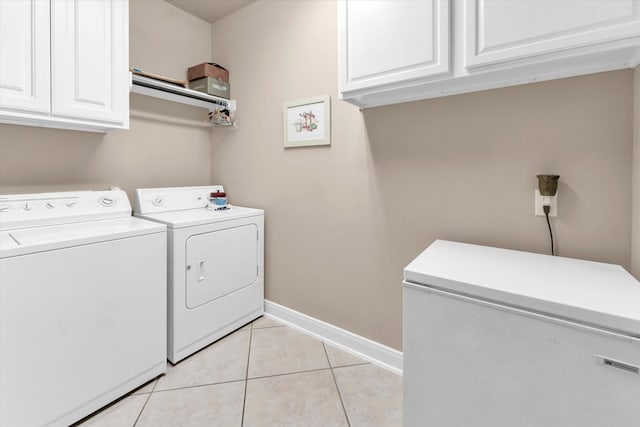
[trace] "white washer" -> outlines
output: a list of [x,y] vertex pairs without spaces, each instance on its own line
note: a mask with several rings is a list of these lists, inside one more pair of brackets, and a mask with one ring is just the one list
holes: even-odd
[[225,191],[219,186],[136,189],[135,216],[165,224],[168,228],[168,338],[167,342],[168,358],[172,363],[176,363],[195,352],[263,314],[264,306],[264,210],[233,206],[226,210],[207,210],[209,193]]
[[118,191],[90,191],[0,196],[0,426],[67,426],[166,371],[166,226],[132,217],[130,205],[125,192]]

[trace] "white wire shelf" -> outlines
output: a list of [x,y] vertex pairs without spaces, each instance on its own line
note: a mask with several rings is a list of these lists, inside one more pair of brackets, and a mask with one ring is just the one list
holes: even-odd
[[211,111],[222,108],[228,108],[229,104],[229,100],[204,93],[157,80],[134,74],[133,73],[131,92],[179,103],[205,108]]

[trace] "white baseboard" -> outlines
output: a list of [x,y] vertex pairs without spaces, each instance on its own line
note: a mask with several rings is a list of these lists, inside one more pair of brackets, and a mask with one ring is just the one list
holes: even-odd
[[266,316],[270,317],[307,335],[312,336],[388,370],[402,376],[403,353],[402,352],[330,324],[273,302],[265,300],[264,312]]

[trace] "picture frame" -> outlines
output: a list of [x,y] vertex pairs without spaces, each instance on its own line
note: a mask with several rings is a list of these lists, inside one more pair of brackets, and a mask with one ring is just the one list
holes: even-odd
[[331,123],[330,95],[324,95],[295,101],[287,102],[283,104],[283,126],[284,148],[331,145]]

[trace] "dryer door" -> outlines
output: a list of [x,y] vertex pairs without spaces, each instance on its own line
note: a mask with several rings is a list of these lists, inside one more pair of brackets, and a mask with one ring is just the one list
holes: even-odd
[[254,224],[249,224],[192,236],[187,239],[186,246],[186,305],[188,309],[193,309],[254,283],[258,276],[258,227]]

